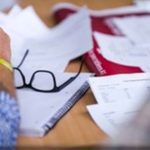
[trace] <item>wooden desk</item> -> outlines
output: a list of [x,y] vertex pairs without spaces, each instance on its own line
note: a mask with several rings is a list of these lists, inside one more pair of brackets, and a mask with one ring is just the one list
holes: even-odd
[[[98,128],[92,120],[89,115],[86,109],[86,105],[93,104],[95,103],[95,100],[90,90],[89,90],[79,102],[75,104],[75,105],[58,123],[53,130],[50,131],[45,137],[41,138],[27,137],[19,136],[17,145],[20,147],[24,147],[25,146],[29,147],[34,146],[39,147],[37,146],[46,147],[44,146],[53,147],[71,146],[90,145],[99,144],[108,137],[103,133],[103,131]],[[35,9],[38,14],[41,18],[47,25],[51,27],[54,25],[54,21],[52,15],[50,14],[50,10],[53,5],[59,2],[62,2],[62,0],[20,0],[20,6],[25,7],[29,5],[32,5]],[[126,5],[131,4],[132,0],[70,0],[63,0],[66,2],[71,2],[77,5],[81,6],[85,3],[89,8],[94,9],[98,9],[109,8]],[[79,63],[78,60],[72,62],[69,66],[67,70],[73,71],[74,70],[79,67]],[[88,71],[85,65],[83,70]]]

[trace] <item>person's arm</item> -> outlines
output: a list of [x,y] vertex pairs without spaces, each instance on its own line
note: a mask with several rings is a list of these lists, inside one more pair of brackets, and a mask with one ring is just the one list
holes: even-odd
[[[16,96],[15,88],[14,86],[13,75],[13,71],[12,71],[4,65],[5,64],[0,63],[0,90],[4,90],[11,94],[12,96]],[[7,34],[0,28],[0,60],[1,62],[3,61],[7,61],[5,62],[10,64],[10,57],[11,53],[10,48],[10,40]]]
[[10,48],[10,40],[7,34],[0,28],[0,147],[3,146],[7,146],[5,147],[11,146],[15,146],[16,142],[17,134],[18,134],[20,118],[19,115],[19,111],[16,99],[16,91],[15,89],[13,75],[13,71],[10,64],[11,51]]

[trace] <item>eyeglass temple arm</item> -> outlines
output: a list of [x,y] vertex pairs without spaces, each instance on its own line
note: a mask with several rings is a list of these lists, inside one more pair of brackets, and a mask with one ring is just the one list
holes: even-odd
[[82,58],[80,67],[78,72],[75,77],[76,78],[81,72],[83,65],[84,61],[83,58]]
[[18,68],[22,65],[25,59],[29,52],[29,49],[27,49],[20,63],[17,67]]
[[84,63],[83,59],[82,59],[80,67],[78,72],[75,76],[70,78],[70,79],[61,85],[59,87],[59,91],[65,87],[78,77],[81,72],[83,65],[83,61]]

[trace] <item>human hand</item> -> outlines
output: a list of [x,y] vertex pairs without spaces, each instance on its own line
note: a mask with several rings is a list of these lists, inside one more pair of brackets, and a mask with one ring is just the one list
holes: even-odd
[[9,36],[6,34],[2,28],[0,28],[0,58],[2,58],[9,62],[10,62],[11,55],[10,40]]

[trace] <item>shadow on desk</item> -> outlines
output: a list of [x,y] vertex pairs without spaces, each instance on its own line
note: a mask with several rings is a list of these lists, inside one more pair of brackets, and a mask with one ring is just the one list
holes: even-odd
[[104,147],[99,145],[98,145],[96,146],[85,146],[69,147],[19,147],[15,150],[33,150],[31,149],[35,150],[33,149],[38,150],[131,150],[134,149],[132,150],[136,149],[136,150],[140,149],[138,150],[147,148],[149,147],[115,147],[107,146],[109,147],[105,146]]

